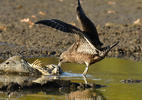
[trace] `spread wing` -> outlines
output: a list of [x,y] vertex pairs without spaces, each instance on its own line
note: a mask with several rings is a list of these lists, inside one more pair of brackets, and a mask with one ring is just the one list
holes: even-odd
[[62,21],[56,19],[52,19],[50,20],[41,20],[35,23],[36,24],[40,24],[47,25],[48,26],[56,29],[67,33],[72,33],[77,34],[83,39],[87,41],[87,42],[91,47],[92,48],[95,50],[98,49],[93,45],[92,44],[92,40],[91,42],[90,38],[88,38],[87,34],[82,31],[76,27],[72,25],[66,23]]
[[64,32],[69,33],[77,34],[82,37],[84,37],[84,35],[82,31],[76,27],[72,25],[66,23],[62,21],[56,19],[53,19],[49,20],[41,20],[35,23],[36,24],[42,24],[50,27]]
[[87,38],[88,39],[89,39],[92,44],[96,47],[101,46],[104,44],[102,43],[101,43],[99,38],[97,30],[94,24],[93,25],[93,21],[92,23],[91,21],[85,14],[81,6],[80,1],[81,0],[78,0],[78,6],[76,10],[77,10],[77,15],[82,25],[84,32],[85,30],[85,34]]

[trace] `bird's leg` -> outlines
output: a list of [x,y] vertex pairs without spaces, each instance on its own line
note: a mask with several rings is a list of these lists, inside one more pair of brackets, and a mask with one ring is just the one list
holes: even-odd
[[85,62],[86,66],[85,70],[84,70],[83,74],[85,77],[88,71],[89,65],[89,63],[87,62]]
[[63,61],[63,59],[60,59],[58,65],[60,68]]
[[60,61],[59,60],[58,66],[61,67],[62,62]]
[[88,71],[88,66],[86,66],[85,71],[84,69],[83,75],[85,75],[85,77]]
[[87,79],[85,75],[83,75],[83,77],[85,84],[88,84]]

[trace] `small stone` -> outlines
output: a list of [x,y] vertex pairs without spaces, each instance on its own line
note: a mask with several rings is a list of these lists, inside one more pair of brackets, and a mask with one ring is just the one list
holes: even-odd
[[43,16],[47,15],[46,14],[45,12],[40,11],[39,14]]
[[142,18],[139,18],[132,23],[135,25],[141,25],[142,23]]
[[104,26],[109,27],[114,26],[116,24],[109,22],[108,22],[104,24],[106,25]]
[[117,13],[113,10],[108,10],[107,13],[110,14],[114,14]]

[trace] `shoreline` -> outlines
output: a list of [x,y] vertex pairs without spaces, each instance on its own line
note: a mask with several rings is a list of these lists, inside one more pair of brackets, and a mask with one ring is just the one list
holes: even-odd
[[[12,56],[17,55],[21,55],[25,58],[44,57],[48,57],[53,56],[57,57],[70,46],[74,41],[73,35],[57,31],[46,26],[38,25],[34,25],[34,21],[35,22],[42,19],[51,19],[56,18],[79,27],[79,24],[76,19],[76,13],[75,9],[76,5],[76,0],[62,0],[64,1],[56,0],[53,1],[49,0],[42,0],[42,2],[33,0],[26,1],[24,0],[18,0],[12,1],[6,0],[2,0],[0,4],[0,59],[6,59]],[[100,0],[96,0],[94,3],[94,0],[90,0],[86,1],[82,1],[82,6],[88,16],[95,24],[97,28],[99,35],[101,41],[106,45],[110,45],[117,41],[121,42],[113,49],[111,51],[108,56],[109,57],[124,58],[137,61],[142,61],[142,21],[142,17],[140,13],[142,10],[140,3],[142,3],[141,0],[137,0],[133,1],[134,0],[125,1],[121,2],[121,0],[110,1]],[[53,5],[57,8],[59,9],[54,9]]]

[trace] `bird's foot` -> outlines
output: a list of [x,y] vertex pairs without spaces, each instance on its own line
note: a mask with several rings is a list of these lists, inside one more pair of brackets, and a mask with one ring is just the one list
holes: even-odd
[[84,76],[88,75],[87,74],[87,72],[85,71],[81,74]]

